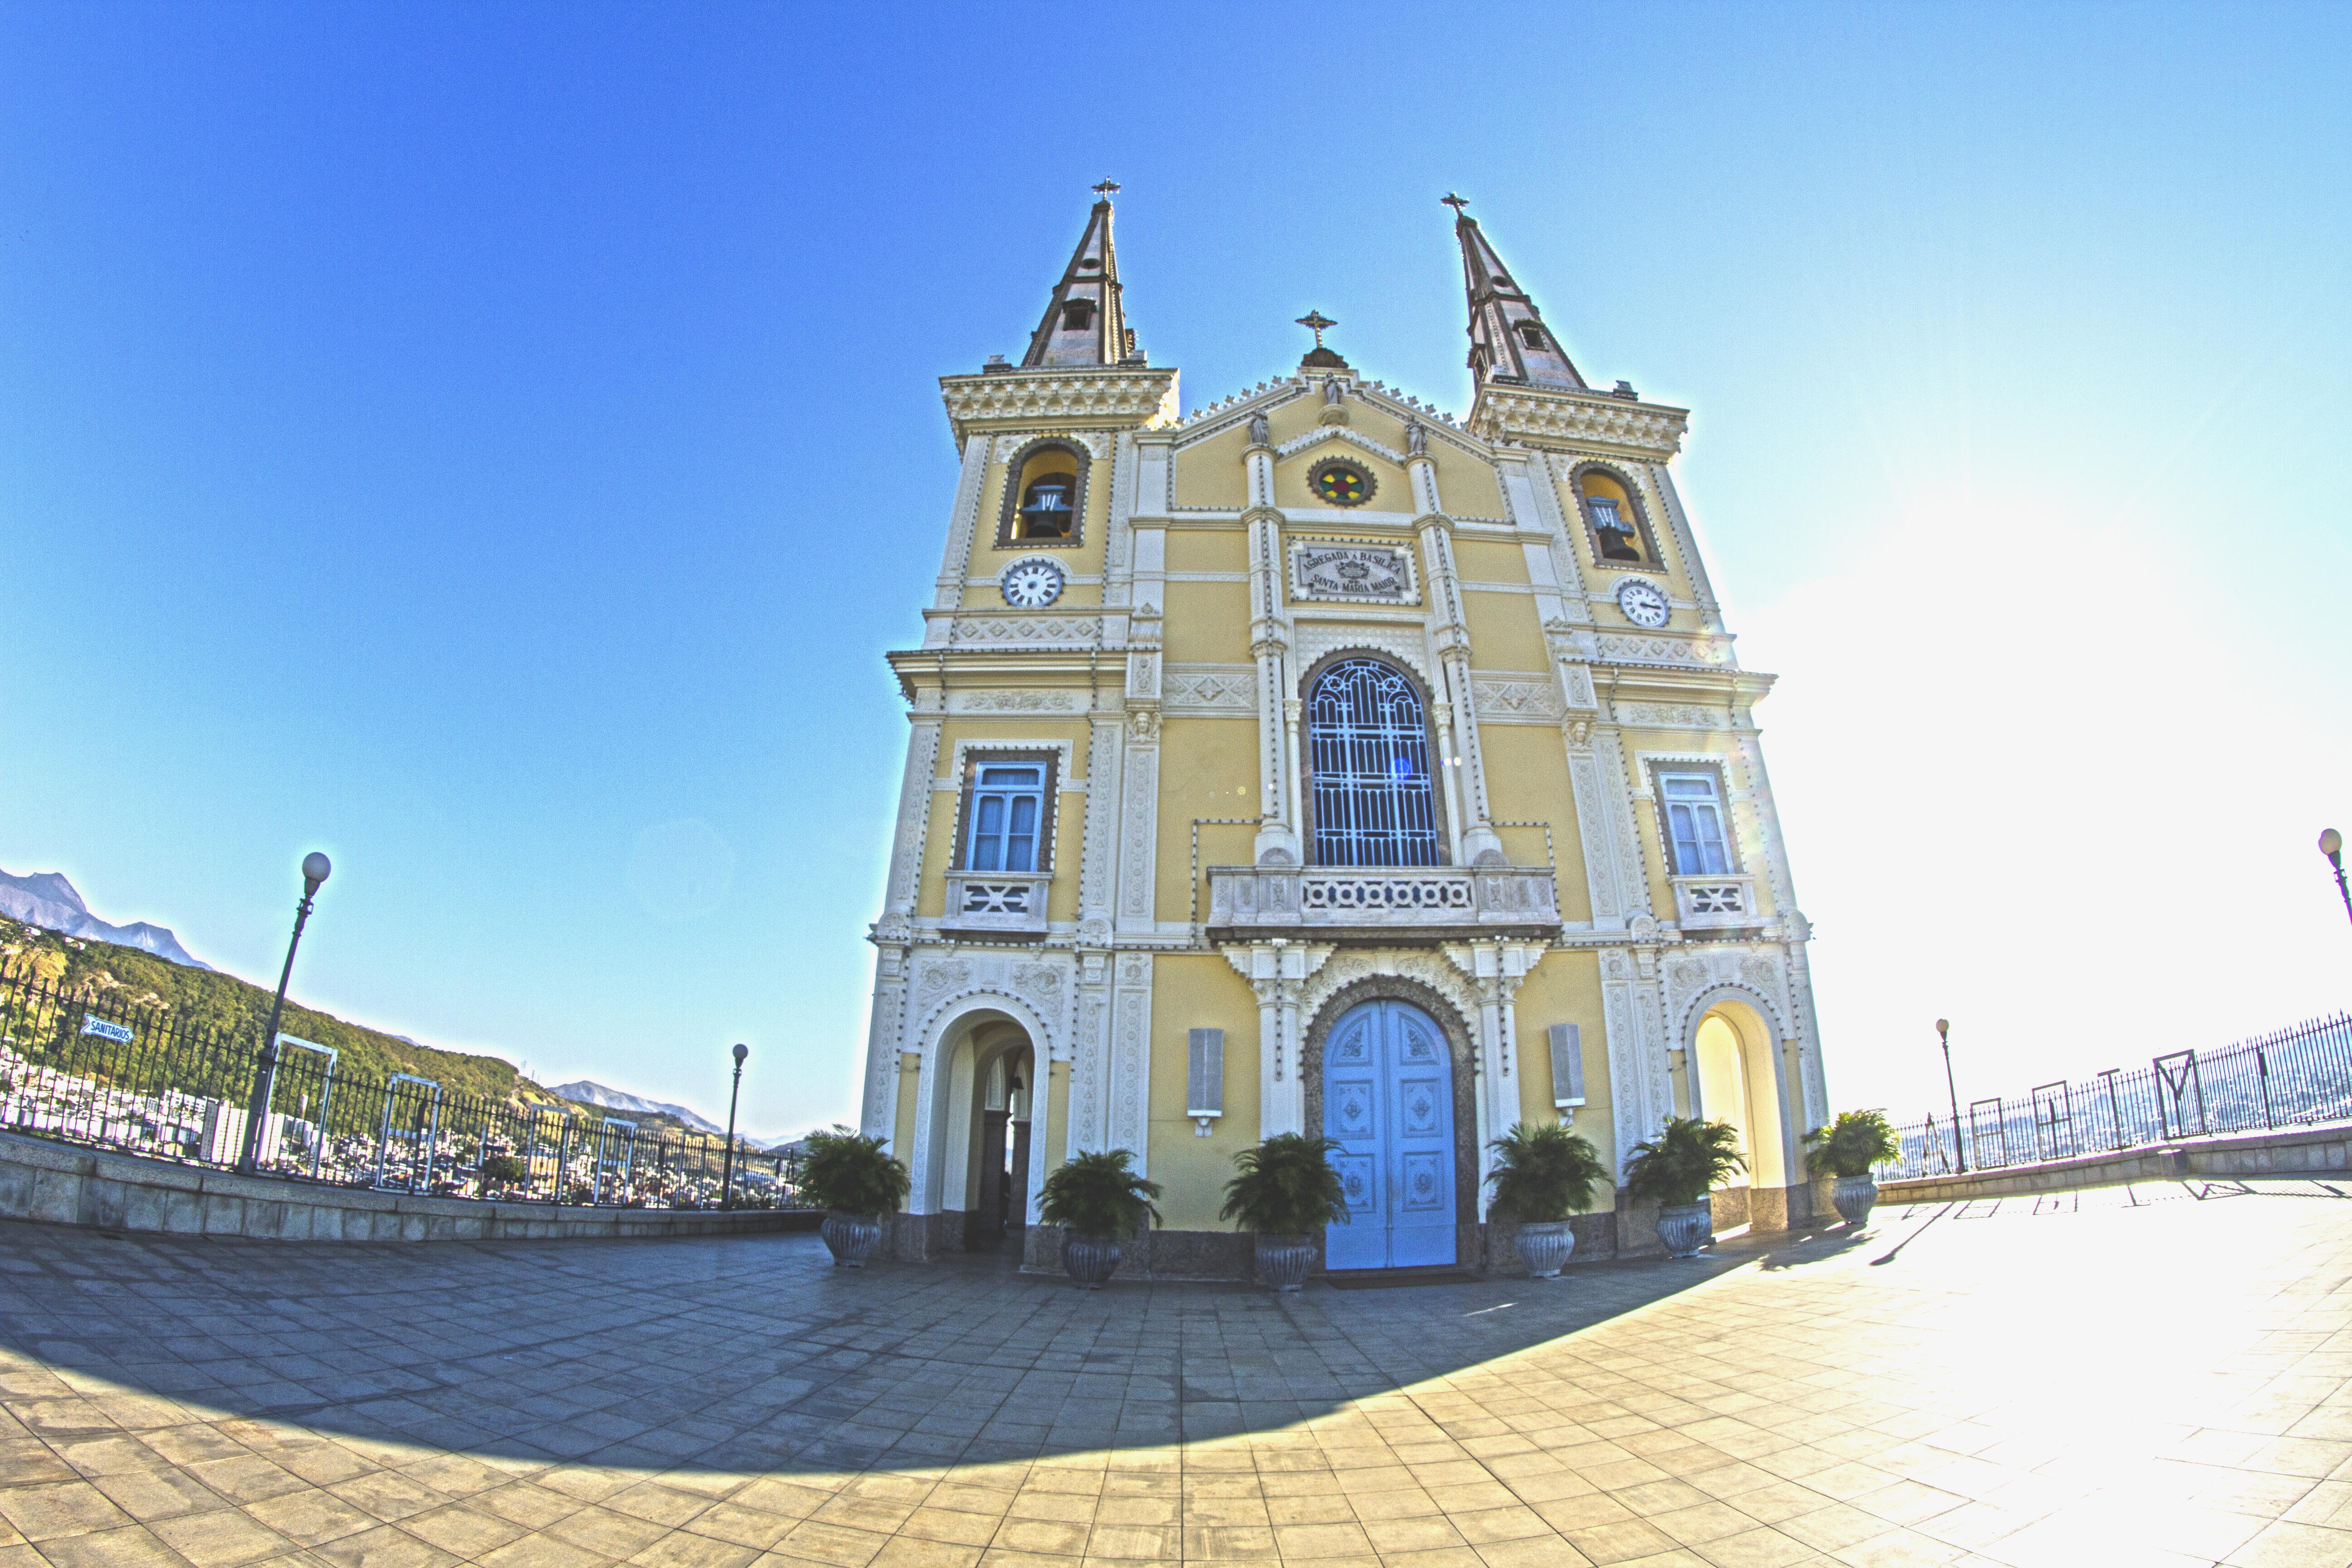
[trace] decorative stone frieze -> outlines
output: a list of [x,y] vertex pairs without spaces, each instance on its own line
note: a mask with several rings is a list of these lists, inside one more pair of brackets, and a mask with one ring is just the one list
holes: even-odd
[[960,444],[974,426],[1013,421],[1103,426],[1139,425],[1150,427],[1174,423],[1178,414],[1178,376],[1174,369],[1058,370],[943,377],[940,381],[946,409]]
[[1688,423],[1688,411],[1664,405],[1646,405],[1608,396],[1511,388],[1490,383],[1482,385],[1467,424],[1472,432],[1489,441],[1514,439],[1536,443],[1604,448],[1650,460],[1664,461],[1677,453]]

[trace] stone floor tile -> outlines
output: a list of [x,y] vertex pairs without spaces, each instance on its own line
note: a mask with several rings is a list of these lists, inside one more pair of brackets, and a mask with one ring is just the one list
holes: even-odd
[[2352,1560],[2352,1532],[2316,1526],[2279,1521],[2265,1527],[2223,1559],[2229,1568],[2341,1568]]
[[84,1480],[39,1482],[0,1488],[0,1515],[24,1540],[37,1544],[58,1538],[128,1526],[135,1521],[98,1488]]
[[[143,1527],[129,1525],[47,1542],[40,1552],[49,1568],[189,1568],[189,1561]],[[0,1554],[0,1563],[5,1563],[5,1554]]]

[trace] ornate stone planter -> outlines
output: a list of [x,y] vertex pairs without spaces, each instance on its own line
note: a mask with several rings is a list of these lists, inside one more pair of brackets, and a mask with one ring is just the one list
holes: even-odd
[[1083,1289],[1098,1289],[1113,1274],[1120,1262],[1121,1253],[1118,1242],[1113,1238],[1066,1233],[1062,1242],[1062,1260],[1066,1272]]
[[881,1220],[833,1211],[828,1213],[820,1226],[820,1235],[833,1256],[835,1267],[862,1268],[879,1244],[883,1228]]
[[1258,1278],[1269,1289],[1277,1292],[1296,1292],[1301,1289],[1305,1277],[1317,1256],[1313,1237],[1302,1235],[1288,1236],[1260,1233],[1255,1239],[1255,1258]]
[[1694,1204],[1661,1206],[1656,1223],[1656,1230],[1669,1255],[1675,1258],[1694,1258],[1712,1238],[1712,1207],[1706,1200]]
[[1865,1224],[1878,1195],[1878,1188],[1873,1177],[1867,1174],[1837,1178],[1832,1194],[1834,1206],[1850,1227],[1858,1229]]
[[1547,1279],[1557,1279],[1575,1249],[1575,1238],[1570,1221],[1521,1223],[1517,1228],[1516,1247],[1531,1278]]

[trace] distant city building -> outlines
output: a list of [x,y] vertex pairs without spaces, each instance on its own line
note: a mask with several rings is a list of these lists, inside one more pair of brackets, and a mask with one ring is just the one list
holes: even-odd
[[1750,1162],[1748,1209],[1762,1229],[1808,1215],[1797,1139],[1827,1114],[1805,940],[1752,712],[1773,679],[1740,668],[1670,472],[1687,413],[1591,385],[1472,218],[1457,212],[1475,399],[1459,421],[1366,376],[1322,338],[1337,323],[1310,311],[1315,341],[1293,374],[1180,416],[1177,371],[1149,364],[1128,321],[1106,193],[1022,357],[940,381],[962,466],[920,647],[892,654],[912,724],[878,947],[862,1116],[911,1166],[913,1191],[895,1244],[908,1257],[983,1245],[1034,1216],[1039,1184],[1070,1152],[1123,1147],[1166,1192],[1152,1255],[1173,1268],[1239,1257],[1216,1213],[1234,1155],[1270,1133],[1321,1130],[1336,1139],[1356,1222],[1328,1233],[1332,1268],[1483,1262],[1487,1143],[1517,1122],[1570,1118],[1615,1167],[1670,1114],[1699,1112],[1738,1124]]

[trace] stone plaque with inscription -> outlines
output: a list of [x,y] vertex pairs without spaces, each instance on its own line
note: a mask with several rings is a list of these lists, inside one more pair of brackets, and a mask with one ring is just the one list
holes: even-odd
[[1299,599],[1402,604],[1416,603],[1417,595],[1409,551],[1393,546],[1301,542],[1292,547],[1292,595]]

